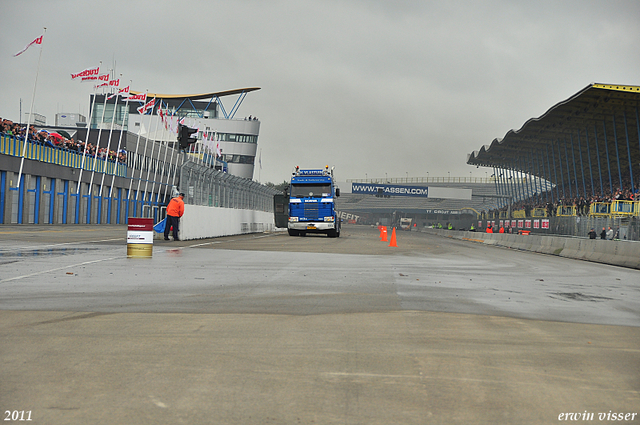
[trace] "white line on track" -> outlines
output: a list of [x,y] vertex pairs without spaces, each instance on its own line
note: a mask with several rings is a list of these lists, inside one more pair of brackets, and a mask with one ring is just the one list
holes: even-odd
[[56,268],[29,274],[0,280],[0,283],[8,282],[38,275],[46,274],[55,271],[67,269],[73,267],[81,266],[100,262],[105,261],[110,261],[110,260],[126,258],[126,255],[122,256],[107,258],[96,260],[88,261]]
[[[126,254],[121,256],[112,257],[79,263],[42,271],[25,275],[4,279],[0,279],[0,283],[12,281],[30,277],[49,273],[60,270],[106,261],[127,258]],[[48,245],[37,247],[14,248],[9,251],[24,250],[44,249],[57,246],[90,243],[108,242],[118,240],[121,238],[116,239],[71,242]],[[193,248],[203,246],[235,241],[238,239],[225,239],[227,240],[209,242],[173,248],[167,247],[162,252],[169,250],[176,249]],[[266,235],[254,236],[253,239],[269,237],[270,235]]]
[[61,243],[46,245],[15,247],[7,249],[0,249],[0,252],[9,252],[30,250],[34,250],[45,249],[59,246],[81,244],[93,243],[108,242],[122,240],[121,238],[114,238],[116,239],[97,240],[85,241],[81,241]]

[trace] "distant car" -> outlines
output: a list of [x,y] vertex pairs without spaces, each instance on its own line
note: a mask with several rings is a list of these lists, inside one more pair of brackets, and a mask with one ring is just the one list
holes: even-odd
[[412,218],[400,218],[400,228],[403,230],[411,230],[411,228]]

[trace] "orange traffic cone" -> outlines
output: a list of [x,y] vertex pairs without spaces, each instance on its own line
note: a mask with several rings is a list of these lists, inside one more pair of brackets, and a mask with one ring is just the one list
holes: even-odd
[[390,242],[389,246],[392,247],[397,247],[396,239],[396,235],[395,226],[392,231],[391,241]]
[[386,242],[388,241],[387,236],[387,228],[384,226],[382,226],[381,233],[381,241]]

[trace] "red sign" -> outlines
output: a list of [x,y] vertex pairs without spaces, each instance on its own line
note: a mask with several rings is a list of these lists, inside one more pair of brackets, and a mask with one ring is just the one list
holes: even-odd
[[128,217],[128,231],[153,231],[153,218],[140,218]]

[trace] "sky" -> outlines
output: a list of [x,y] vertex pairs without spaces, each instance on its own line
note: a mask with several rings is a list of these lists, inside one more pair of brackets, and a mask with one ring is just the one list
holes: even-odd
[[[592,83],[640,85],[640,1],[542,0],[415,1],[411,0],[236,0],[232,1],[98,0],[2,0],[0,12],[0,74],[3,82],[0,99],[0,117],[17,121],[30,108],[38,69],[33,109],[53,125],[56,112],[87,114],[91,85],[72,81],[70,75],[103,62],[103,69],[112,68],[135,90],[169,94],[214,92],[247,87],[261,87],[246,96],[235,118],[253,115],[261,122],[254,179],[263,183],[288,181],[293,168],[334,167],[337,179],[448,177],[486,177],[492,170],[466,165],[467,155],[538,116]],[[46,28],[41,57],[39,45],[16,57],[12,57]],[[222,98],[227,111],[234,105],[235,97]]]

